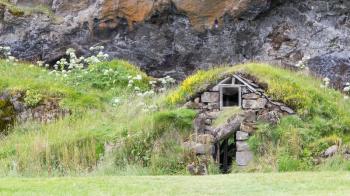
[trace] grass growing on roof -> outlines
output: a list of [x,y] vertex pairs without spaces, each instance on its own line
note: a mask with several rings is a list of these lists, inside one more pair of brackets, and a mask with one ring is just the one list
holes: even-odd
[[[350,139],[350,105],[340,92],[331,89],[320,88],[321,81],[303,74],[263,64],[252,63],[233,67],[221,67],[206,71],[201,71],[185,80],[179,88],[168,94],[159,94],[153,97],[137,97],[128,86],[130,76],[140,78],[134,82],[143,90],[149,90],[149,78],[137,68],[125,61],[115,61],[96,64],[85,70],[74,71],[66,78],[48,74],[47,70],[19,63],[15,64],[0,61],[0,90],[28,92],[28,103],[37,104],[38,100],[47,97],[60,97],[62,106],[79,111],[69,117],[50,124],[37,124],[32,122],[16,125],[11,134],[0,139],[0,173],[4,175],[65,175],[89,172],[96,169],[102,173],[119,170],[128,172],[132,167],[137,172],[152,174],[183,174],[187,157],[181,148],[181,141],[191,133],[193,119],[196,112],[184,109],[175,109],[175,104],[183,103],[189,98],[206,89],[209,85],[214,84],[229,75],[239,72],[255,77],[261,82],[268,85],[267,94],[276,100],[284,102],[297,111],[298,115],[282,118],[280,123],[275,126],[260,124],[257,132],[249,141],[251,147],[256,153],[258,162],[250,170],[277,171],[288,171],[318,169],[348,169],[346,162],[339,157],[327,162],[324,167],[315,164],[314,157],[318,157],[328,146],[336,144],[348,147]],[[117,150],[108,154],[103,154],[106,142],[117,145]],[[118,96],[122,101],[116,107],[111,107],[111,100]],[[156,106],[158,112],[144,111],[145,105]],[[226,120],[225,111],[219,119]],[[168,105],[163,102],[174,103]]]
[[237,114],[242,111],[240,107],[230,107],[228,108],[223,108],[221,112],[220,112],[218,117],[213,121],[213,126],[216,127],[224,124],[235,114]]
[[167,98],[167,102],[171,104],[177,104],[185,102],[185,101],[193,96],[199,92],[205,90],[208,86],[210,84],[214,84],[228,75],[233,73],[238,69],[235,67],[218,67],[220,68],[215,68],[208,71],[205,71],[201,70],[194,74],[186,78],[181,84],[175,91],[171,92]]
[[[250,140],[250,145],[258,156],[259,161],[255,167],[261,169],[261,164],[266,163],[264,169],[271,170],[290,171],[310,169],[314,168],[316,163],[312,158],[320,156],[323,151],[330,146],[336,144],[348,144],[350,140],[350,104],[349,100],[344,99],[344,95],[334,89],[326,88],[321,88],[322,80],[309,76],[303,73],[287,70],[265,64],[249,63],[231,67],[222,67],[213,69],[206,71],[200,71],[189,77],[175,90],[167,97],[168,103],[175,104],[183,103],[189,98],[204,90],[210,85],[215,84],[229,74],[240,73],[247,74],[258,79],[259,83],[263,83],[268,85],[268,89],[266,93],[275,100],[283,102],[297,111],[298,116],[290,116],[283,118],[277,126],[261,125],[258,131]],[[263,160],[264,157],[269,159]]]

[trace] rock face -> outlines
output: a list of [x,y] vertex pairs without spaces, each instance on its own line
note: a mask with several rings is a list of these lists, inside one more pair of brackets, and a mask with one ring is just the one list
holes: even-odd
[[113,57],[127,59],[137,64],[153,76],[169,75],[180,79],[197,68],[208,68],[218,64],[229,63],[239,63],[249,60],[268,61],[288,66],[292,65],[306,57],[311,57],[307,63],[311,70],[320,75],[329,77],[336,81],[335,85],[340,86],[350,79],[350,47],[349,43],[350,21],[350,1],[338,0],[219,0],[115,0],[12,0],[13,3],[23,6],[31,6],[44,5],[53,12],[52,16],[35,12],[30,15],[15,16],[4,6],[0,6],[0,45],[10,45],[13,49],[13,53],[16,57],[29,60],[37,60],[42,59],[52,63],[64,55],[65,50],[69,47],[75,48],[79,54],[88,54],[90,46],[98,44],[105,46],[108,53]]

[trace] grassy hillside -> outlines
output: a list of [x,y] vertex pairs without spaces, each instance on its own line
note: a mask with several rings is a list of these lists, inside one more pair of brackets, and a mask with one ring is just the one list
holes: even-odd
[[[71,116],[53,123],[45,124],[40,124],[33,122],[15,125],[11,130],[9,135],[0,139],[0,170],[2,175],[62,175],[88,173],[95,170],[98,165],[98,160],[104,159],[104,144],[109,143],[115,145],[121,142],[123,147],[117,149],[116,155],[111,155],[110,162],[112,169],[122,167],[132,163],[137,164],[141,167],[161,163],[152,151],[154,142],[165,133],[174,130],[178,136],[190,127],[195,113],[190,110],[174,110],[161,104],[162,95],[156,98],[138,95],[141,92],[147,92],[150,88],[150,78],[132,65],[124,61],[116,61],[100,63],[83,70],[76,70],[67,75],[26,64],[12,63],[1,61],[0,66],[0,91],[17,92],[23,92],[28,96],[26,92],[35,92],[42,100],[55,97],[60,99],[60,106],[73,111]],[[168,152],[178,150],[174,144],[172,149],[167,149],[167,155],[174,156]],[[106,160],[100,165],[105,169]],[[163,171],[154,166],[157,173]],[[130,80],[134,80],[129,88]],[[175,139],[170,142],[179,142]],[[178,159],[177,153],[174,159]],[[158,153],[166,153],[162,151]]]
[[[192,133],[192,121],[196,114],[194,110],[176,109],[189,98],[227,75],[239,72],[258,79],[258,83],[267,87],[267,94],[276,100],[284,102],[297,111],[298,115],[283,118],[279,124],[275,126],[260,124],[259,129],[249,142],[256,155],[256,160],[246,171],[287,171],[310,170],[346,170],[350,168],[349,163],[340,155],[325,160],[315,161],[326,148],[334,144],[340,145],[342,150],[346,150],[349,142],[350,112],[350,104],[339,91],[321,87],[321,81],[301,72],[290,71],[264,64],[251,63],[232,67],[227,66],[199,72],[189,77],[177,88],[169,92],[151,94],[152,78],[148,77],[134,66],[124,61],[105,62],[92,65],[85,69],[77,69],[68,74],[56,71],[52,71],[22,63],[10,63],[0,60],[0,91],[21,92],[30,100],[35,100],[34,105],[48,98],[58,98],[61,107],[71,110],[73,115],[49,124],[41,124],[30,122],[14,125],[9,134],[0,140],[0,175],[80,175],[92,172],[98,174],[149,174],[186,174],[185,168],[195,157],[181,148],[181,142]],[[115,149],[108,153],[103,153],[110,148]]]
[[164,176],[152,177],[148,176],[140,177],[133,176],[103,177],[53,178],[2,178],[0,181],[0,194],[3,195],[255,195],[313,195],[317,196],[326,195],[350,195],[350,174],[347,172],[316,172],[310,173],[296,172],[294,173],[264,173],[223,175],[199,177],[182,176]]

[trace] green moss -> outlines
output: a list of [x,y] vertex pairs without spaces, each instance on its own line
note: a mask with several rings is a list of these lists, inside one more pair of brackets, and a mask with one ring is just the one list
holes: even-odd
[[14,121],[15,113],[14,108],[8,100],[0,100],[0,135],[3,135],[1,136],[8,134],[9,128],[13,123]]
[[194,116],[195,118],[196,113],[194,110],[186,109],[176,109],[178,110],[164,111],[156,113],[154,118],[156,126],[166,128],[171,126],[171,125],[176,127],[180,130],[187,130],[192,127]]

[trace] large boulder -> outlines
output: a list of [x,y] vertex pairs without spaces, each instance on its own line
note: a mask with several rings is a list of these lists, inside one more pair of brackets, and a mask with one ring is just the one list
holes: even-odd
[[258,116],[257,120],[260,121],[265,122],[271,124],[277,124],[279,122],[282,115],[282,114],[278,113],[280,112],[274,111],[264,111],[263,113]]
[[251,99],[255,100],[261,97],[259,96],[261,95],[259,95],[255,93],[247,93],[249,94],[245,94],[241,97],[244,99]]
[[242,103],[242,107],[245,109],[263,109],[265,106],[267,102],[267,99],[263,98],[260,98],[256,100],[243,99]]
[[220,96],[219,92],[204,92],[201,96],[201,101],[205,103],[215,103],[219,102],[220,98]]
[[183,145],[184,148],[189,150],[193,150],[196,154],[197,155],[210,155],[214,153],[214,147],[213,145],[209,143],[210,144],[195,143],[197,142],[187,141],[189,142],[184,142]]
[[236,140],[239,141],[244,141],[249,139],[249,134],[246,132],[241,131],[237,131],[236,134]]
[[238,152],[245,151],[249,151],[249,146],[247,142],[245,141],[237,141],[236,143],[236,147]]
[[325,152],[323,154],[324,157],[328,157],[332,156],[337,153],[338,149],[338,145],[333,145],[331,146],[325,150]]

